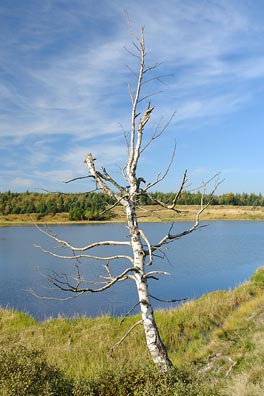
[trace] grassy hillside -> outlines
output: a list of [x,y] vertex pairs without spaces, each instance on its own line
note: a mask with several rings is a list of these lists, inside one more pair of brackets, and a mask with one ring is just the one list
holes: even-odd
[[[188,302],[175,309],[157,311],[156,319],[171,359],[177,369],[167,376],[157,374],[154,370],[144,343],[144,336],[141,328],[137,327],[110,356],[109,350],[138,319],[135,315],[121,323],[121,319],[109,317],[68,319],[64,318],[53,319],[40,323],[23,313],[4,309],[0,309],[0,395],[85,395],[161,395],[196,396],[200,395],[257,396],[263,395],[264,380],[264,267],[261,267],[248,282],[231,291],[218,291],[207,294],[197,300]],[[37,378],[41,378],[37,383],[43,388],[33,389]],[[20,387],[17,392],[18,383]]]

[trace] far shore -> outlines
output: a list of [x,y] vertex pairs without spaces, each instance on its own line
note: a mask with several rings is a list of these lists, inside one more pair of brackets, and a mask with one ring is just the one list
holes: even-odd
[[[109,220],[103,220],[91,221],[87,220],[79,221],[69,221],[68,217],[68,213],[58,213],[54,215],[48,215],[44,216],[39,219],[36,214],[18,214],[0,215],[0,226],[32,225],[35,224],[81,224],[108,223],[116,223],[127,222],[122,207],[117,207],[112,211],[113,215]],[[207,221],[225,220],[230,221],[264,221],[264,207],[242,206],[232,206],[221,205],[217,206],[209,206],[202,214],[200,218],[200,222]],[[191,205],[182,205],[176,208],[180,211],[179,212],[175,212],[164,209],[157,206],[143,206],[138,209],[138,218],[139,222],[168,222],[191,221],[195,221],[196,215],[199,209],[199,206]]]

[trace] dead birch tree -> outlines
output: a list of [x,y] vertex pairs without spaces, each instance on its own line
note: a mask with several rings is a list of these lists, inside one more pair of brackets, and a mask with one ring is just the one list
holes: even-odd
[[[134,47],[136,51],[135,55],[139,62],[139,67],[136,86],[134,90],[129,86],[129,91],[131,99],[131,128],[129,136],[126,136],[128,152],[127,162],[123,172],[125,186],[120,185],[104,168],[97,169],[95,159],[90,152],[84,160],[89,172],[88,177],[93,179],[98,190],[102,190],[105,194],[115,200],[116,204],[123,206],[129,232],[129,241],[116,241],[108,240],[95,242],[82,247],[77,247],[49,232],[41,229],[45,233],[63,248],[69,249],[71,255],[60,255],[37,246],[53,256],[68,260],[74,260],[77,271],[77,276],[58,275],[54,274],[49,277],[49,281],[58,289],[78,295],[103,292],[118,283],[129,279],[134,281],[138,295],[138,303],[141,313],[141,320],[134,325],[143,324],[147,347],[156,366],[160,369],[166,371],[172,364],[161,338],[155,319],[148,284],[149,279],[157,279],[158,275],[166,273],[150,269],[157,252],[163,247],[200,228],[200,215],[208,205],[203,203],[203,193],[200,206],[193,225],[179,233],[173,233],[173,226],[157,243],[152,243],[142,230],[138,221],[137,209],[140,196],[148,197],[156,205],[177,212],[177,202],[186,184],[187,176],[185,171],[178,191],[169,205],[153,198],[148,191],[166,177],[173,159],[173,155],[164,174],[157,177],[153,182],[147,183],[143,178],[138,176],[137,171],[142,152],[148,147],[153,140],[159,137],[161,133],[155,132],[146,142],[143,138],[143,133],[155,108],[149,103],[141,114],[138,109],[139,105],[143,100],[141,93],[143,84],[146,80],[146,74],[151,71],[154,67],[147,66],[145,62],[146,58],[143,28],[141,38],[135,37]],[[95,260],[105,263],[104,267],[106,274],[101,276],[102,282],[92,282],[82,277],[78,263],[80,259]],[[96,248],[110,246],[115,248],[119,251],[114,255],[94,254]],[[117,275],[112,276],[111,268],[115,262],[115,269],[120,261],[128,263],[128,267]],[[130,255],[119,253],[123,248],[130,249]],[[167,124],[162,131],[166,130]]]

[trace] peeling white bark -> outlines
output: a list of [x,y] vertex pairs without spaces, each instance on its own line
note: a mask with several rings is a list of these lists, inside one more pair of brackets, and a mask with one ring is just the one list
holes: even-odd
[[173,365],[172,364],[169,358],[165,347],[161,339],[156,323],[154,316],[153,309],[151,304],[150,299],[148,288],[147,279],[142,279],[143,277],[142,273],[140,272],[135,274],[137,288],[141,311],[142,321],[144,328],[147,346],[154,362],[158,367],[164,371]]
[[[200,228],[199,221],[200,216],[209,204],[204,205],[201,199],[201,207],[198,211],[194,225],[188,229],[178,234],[171,234],[172,229],[155,244],[151,244],[147,237],[139,227],[137,219],[137,200],[140,195],[151,198],[148,194],[148,190],[165,178],[170,168],[175,151],[163,176],[158,176],[156,180],[142,188],[141,183],[146,181],[141,177],[137,177],[138,164],[142,153],[154,139],[160,136],[168,124],[159,133],[155,132],[150,140],[142,146],[144,128],[150,119],[153,109],[149,103],[141,117],[137,109],[139,102],[143,101],[140,96],[144,74],[156,67],[145,66],[145,55],[144,32],[142,28],[142,35],[141,39],[136,38],[137,42],[134,47],[139,51],[136,56],[140,61],[138,79],[134,94],[130,88],[130,94],[132,103],[130,143],[126,137],[128,149],[127,163],[123,173],[126,187],[122,186],[113,179],[103,167],[100,171],[95,168],[95,161],[92,154],[88,154],[85,160],[89,173],[89,177],[95,181],[96,187],[115,200],[116,204],[122,205],[125,211],[130,238],[128,242],[120,242],[111,240],[94,242],[83,247],[76,247],[47,231],[39,230],[57,242],[60,247],[70,249],[72,256],[53,253],[38,246],[41,250],[60,258],[74,260],[77,274],[69,277],[65,274],[61,277],[56,275],[50,276],[49,281],[58,289],[76,294],[104,292],[118,282],[130,279],[135,281],[138,294],[138,303],[141,309],[141,319],[132,329],[139,323],[143,323],[147,345],[153,361],[161,370],[165,371],[172,365],[159,333],[155,319],[148,287],[148,279],[156,274],[161,274],[161,271],[155,271],[147,272],[145,268],[153,263],[153,253],[164,245],[172,242]],[[101,275],[102,282],[95,282],[82,278],[78,263],[78,259],[88,259],[99,260],[108,264],[104,265],[106,276]],[[125,254],[107,255],[93,254],[95,248],[106,246],[130,247],[132,251],[131,255]],[[183,190],[187,177],[185,172],[179,191],[175,195],[171,204],[166,204],[156,199],[154,203],[171,210],[177,211],[176,207],[177,201]],[[117,263],[127,260],[129,267],[122,271],[118,275],[112,276],[108,261]],[[212,196],[219,182],[211,194]]]
[[126,210],[127,219],[130,232],[131,245],[133,252],[133,256],[135,272],[134,277],[137,289],[140,304],[142,321],[145,333],[146,343],[154,363],[162,370],[165,371],[173,365],[169,358],[165,347],[161,339],[156,323],[148,289],[148,279],[146,276],[145,265],[146,256],[141,238],[142,233],[139,228],[137,222],[136,210],[134,203],[130,201],[129,205],[127,205]]

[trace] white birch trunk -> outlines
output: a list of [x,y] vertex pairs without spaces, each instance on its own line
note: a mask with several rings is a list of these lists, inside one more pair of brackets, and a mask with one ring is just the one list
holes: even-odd
[[134,275],[140,303],[142,322],[144,328],[147,346],[155,365],[159,367],[163,371],[167,371],[169,367],[172,367],[172,363],[169,358],[165,347],[162,341],[156,324],[148,290],[148,286],[147,279],[145,275],[145,254],[140,235],[140,231],[138,227],[135,209],[132,201],[126,208],[128,224],[130,231],[132,250],[133,248],[134,267],[136,270]]

